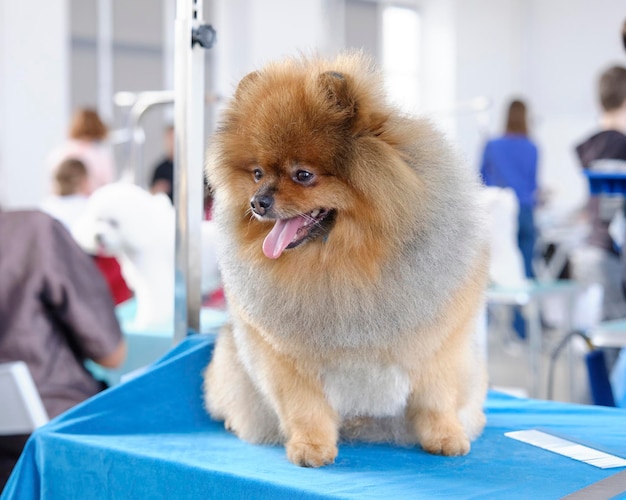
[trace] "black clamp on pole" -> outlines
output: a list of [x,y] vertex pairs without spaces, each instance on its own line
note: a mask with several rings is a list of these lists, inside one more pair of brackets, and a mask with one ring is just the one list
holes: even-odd
[[192,48],[197,43],[202,47],[206,49],[211,49],[216,39],[216,32],[212,26],[206,24],[202,24],[197,27],[192,29]]

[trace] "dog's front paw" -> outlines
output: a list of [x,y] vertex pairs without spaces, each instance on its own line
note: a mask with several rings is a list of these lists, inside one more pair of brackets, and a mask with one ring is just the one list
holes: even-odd
[[427,452],[433,454],[449,456],[459,456],[468,454],[470,450],[470,442],[464,433],[457,433],[451,434],[445,434],[437,435],[433,434],[427,437],[422,438],[421,443],[422,448]]
[[470,440],[459,420],[453,412],[447,412],[423,411],[418,414],[414,424],[417,436],[421,447],[427,452],[433,454],[449,456],[457,456],[469,454],[470,448]]
[[286,446],[287,458],[296,465],[304,467],[319,467],[333,463],[338,453],[338,447],[334,444],[330,445],[326,444],[318,444],[302,442],[297,442],[289,441]]

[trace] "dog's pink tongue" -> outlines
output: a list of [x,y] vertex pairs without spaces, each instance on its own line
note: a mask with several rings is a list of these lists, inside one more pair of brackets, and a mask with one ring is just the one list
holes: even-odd
[[263,251],[266,256],[271,259],[275,259],[278,258],[293,239],[300,228],[305,224],[306,220],[304,217],[294,217],[294,218],[283,220],[277,220],[274,226],[263,242]]

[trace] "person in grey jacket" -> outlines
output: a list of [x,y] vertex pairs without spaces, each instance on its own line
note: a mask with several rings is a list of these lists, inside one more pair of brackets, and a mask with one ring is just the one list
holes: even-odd
[[[0,363],[22,360],[27,364],[49,417],[54,417],[105,388],[84,366],[85,360],[90,359],[105,367],[114,368],[120,366],[126,355],[126,345],[114,310],[114,306],[107,284],[92,260],[77,244],[63,225],[45,213],[38,211],[0,211]],[[27,435],[0,437],[0,491],[4,485],[27,439]],[[0,411],[11,411],[3,407]]]

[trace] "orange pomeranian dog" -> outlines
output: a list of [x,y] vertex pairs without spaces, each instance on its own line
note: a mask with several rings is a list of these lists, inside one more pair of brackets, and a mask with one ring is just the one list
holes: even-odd
[[284,443],[289,461],[301,466],[317,467],[334,462],[341,438],[419,445],[430,454],[464,455],[486,424],[482,408],[487,388],[484,359],[475,337],[476,317],[482,305],[488,265],[487,238],[478,201],[479,181],[457,158],[444,139],[428,122],[406,117],[384,101],[381,77],[361,53],[345,53],[334,60],[300,57],[272,64],[242,79],[208,151],[207,173],[215,194],[214,213],[222,238],[218,254],[231,320],[219,333],[212,360],[205,371],[205,401],[208,412],[241,438],[252,443]]

